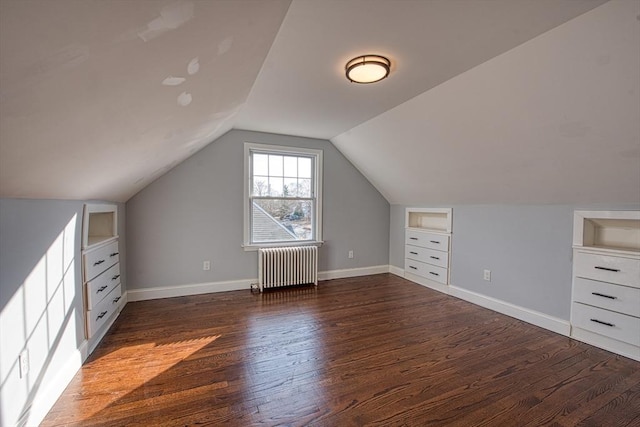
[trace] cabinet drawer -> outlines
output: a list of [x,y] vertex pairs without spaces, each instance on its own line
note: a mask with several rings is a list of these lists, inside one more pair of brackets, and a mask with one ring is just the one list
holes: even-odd
[[443,284],[447,284],[448,278],[448,269],[440,267],[409,259],[405,259],[405,272],[417,275]]
[[119,262],[119,248],[117,240],[109,244],[95,249],[88,252],[83,255],[84,270],[84,282],[89,281],[113,265]]
[[574,258],[574,269],[575,275],[579,277],[640,288],[640,260],[607,255],[593,254],[576,251]]
[[579,302],[633,316],[640,317],[640,289],[623,286],[602,282],[576,277],[574,279],[573,300]]
[[108,295],[111,290],[120,284],[120,264],[117,263],[101,274],[96,277],[92,280],[86,283],[87,310],[91,310],[96,305],[104,298]]
[[572,306],[571,322],[573,326],[594,332],[616,340],[625,342],[636,346],[640,346],[640,318],[626,315],[574,302]]
[[440,234],[411,230],[406,230],[406,244],[431,249],[448,252],[449,248],[449,236]]
[[97,331],[111,318],[113,314],[117,312],[121,303],[121,286],[118,285],[102,300],[91,310],[88,310],[86,319],[87,323],[87,329],[88,337],[90,337]]
[[419,261],[445,268],[449,267],[448,266],[448,259],[449,253],[420,247],[411,245],[405,245],[405,258]]

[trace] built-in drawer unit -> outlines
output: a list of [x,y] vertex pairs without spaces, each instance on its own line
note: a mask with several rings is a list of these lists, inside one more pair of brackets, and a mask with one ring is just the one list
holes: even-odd
[[450,244],[452,225],[452,210],[448,208],[407,208],[406,212],[405,233],[405,278],[429,287],[442,291],[449,281]]
[[635,288],[597,281],[577,277],[574,279],[573,298],[574,302],[585,304],[617,312],[623,314],[640,317],[640,288]]
[[90,310],[114,288],[120,284],[120,265],[119,263],[112,266],[107,270],[90,281],[86,283],[86,296],[87,310]]
[[119,242],[116,240],[103,246],[85,252],[83,256],[84,272],[84,280],[87,281],[92,279],[110,267],[119,262]]
[[405,258],[431,264],[439,267],[448,268],[448,262],[449,254],[446,252],[405,244]]
[[120,310],[123,300],[121,280],[119,240],[117,233],[117,206],[105,204],[86,204],[84,210],[82,245],[82,266],[86,337],[93,340],[90,345],[94,346],[107,330],[107,325],[111,324]]
[[405,271],[409,273],[413,274],[435,281],[442,284],[447,284],[448,274],[448,269],[429,264],[409,259],[405,259]]
[[87,316],[86,320],[87,324],[87,329],[89,336],[91,336],[110,320],[119,310],[122,298],[121,287],[119,284],[107,294],[105,296],[99,303],[90,310],[87,311]]
[[627,315],[600,308],[574,302],[572,308],[572,322],[574,326],[600,334],[636,346],[640,346],[640,320],[636,317]]
[[573,265],[573,282],[571,316],[571,336],[589,343],[640,361],[640,211],[575,211],[574,218],[573,246],[574,250]]
[[574,272],[575,276],[585,278],[619,284],[629,286],[637,286],[640,279],[640,259],[634,259],[607,254],[587,253],[578,250],[575,254],[574,259]]
[[416,246],[448,252],[449,248],[449,236],[441,234],[414,230],[406,230],[406,243]]

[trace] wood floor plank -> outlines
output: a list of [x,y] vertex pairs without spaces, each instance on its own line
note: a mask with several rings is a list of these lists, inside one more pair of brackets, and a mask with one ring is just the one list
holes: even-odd
[[605,425],[638,426],[640,407],[640,367],[639,363],[423,287],[390,274],[324,281],[317,287],[285,289],[262,294],[239,291],[130,303],[44,420],[43,426],[110,426],[114,425],[165,426],[219,425],[244,426],[418,426]]

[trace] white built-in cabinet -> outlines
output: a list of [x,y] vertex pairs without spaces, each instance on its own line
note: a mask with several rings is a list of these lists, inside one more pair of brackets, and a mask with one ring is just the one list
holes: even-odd
[[445,292],[449,283],[449,275],[450,253],[452,226],[452,208],[407,208],[405,226],[405,278],[428,287]]
[[574,211],[573,245],[573,281],[571,315],[571,336],[585,342],[640,361],[640,211]]
[[104,333],[120,312],[123,302],[122,297],[120,265],[120,253],[118,233],[118,226],[117,205],[109,204],[85,204],[83,216],[82,245],[82,266],[84,306],[86,338],[95,340],[98,333]]

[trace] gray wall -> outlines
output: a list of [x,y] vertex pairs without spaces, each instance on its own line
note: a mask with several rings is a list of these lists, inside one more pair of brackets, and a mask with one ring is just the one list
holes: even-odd
[[[573,211],[580,209],[640,209],[637,205],[620,206],[520,205],[462,205],[453,207],[453,219],[451,255],[451,285],[563,319],[569,320],[570,312],[572,265],[572,243]],[[404,211],[407,206],[393,205],[391,209],[390,252],[390,264],[404,269]],[[491,283],[483,280],[483,269],[491,270]]]
[[[136,289],[257,278],[257,252],[244,252],[241,246],[243,239],[243,192],[244,142],[262,143],[323,150],[323,238],[325,242],[319,252],[319,270],[323,271],[389,264],[389,204],[378,192],[329,141],[245,131],[232,130],[173,169],[137,194],[127,202],[128,264],[128,289]],[[203,260],[211,260],[211,271],[202,271]],[[347,259],[349,249],[354,251],[355,259]]]
[[[84,342],[83,302],[81,272],[81,237],[83,201],[0,199],[0,335],[1,339],[0,368],[1,383],[0,398],[2,409],[1,424],[13,426],[33,401],[54,403],[56,396],[46,396],[54,381],[68,380],[55,377],[73,357],[78,357],[77,351]],[[19,376],[18,355],[25,348],[29,351],[30,371],[23,379]],[[119,206],[119,232],[124,245],[124,204]],[[33,408],[32,413],[38,413],[49,408]],[[122,276],[122,282],[126,287],[126,276]]]

